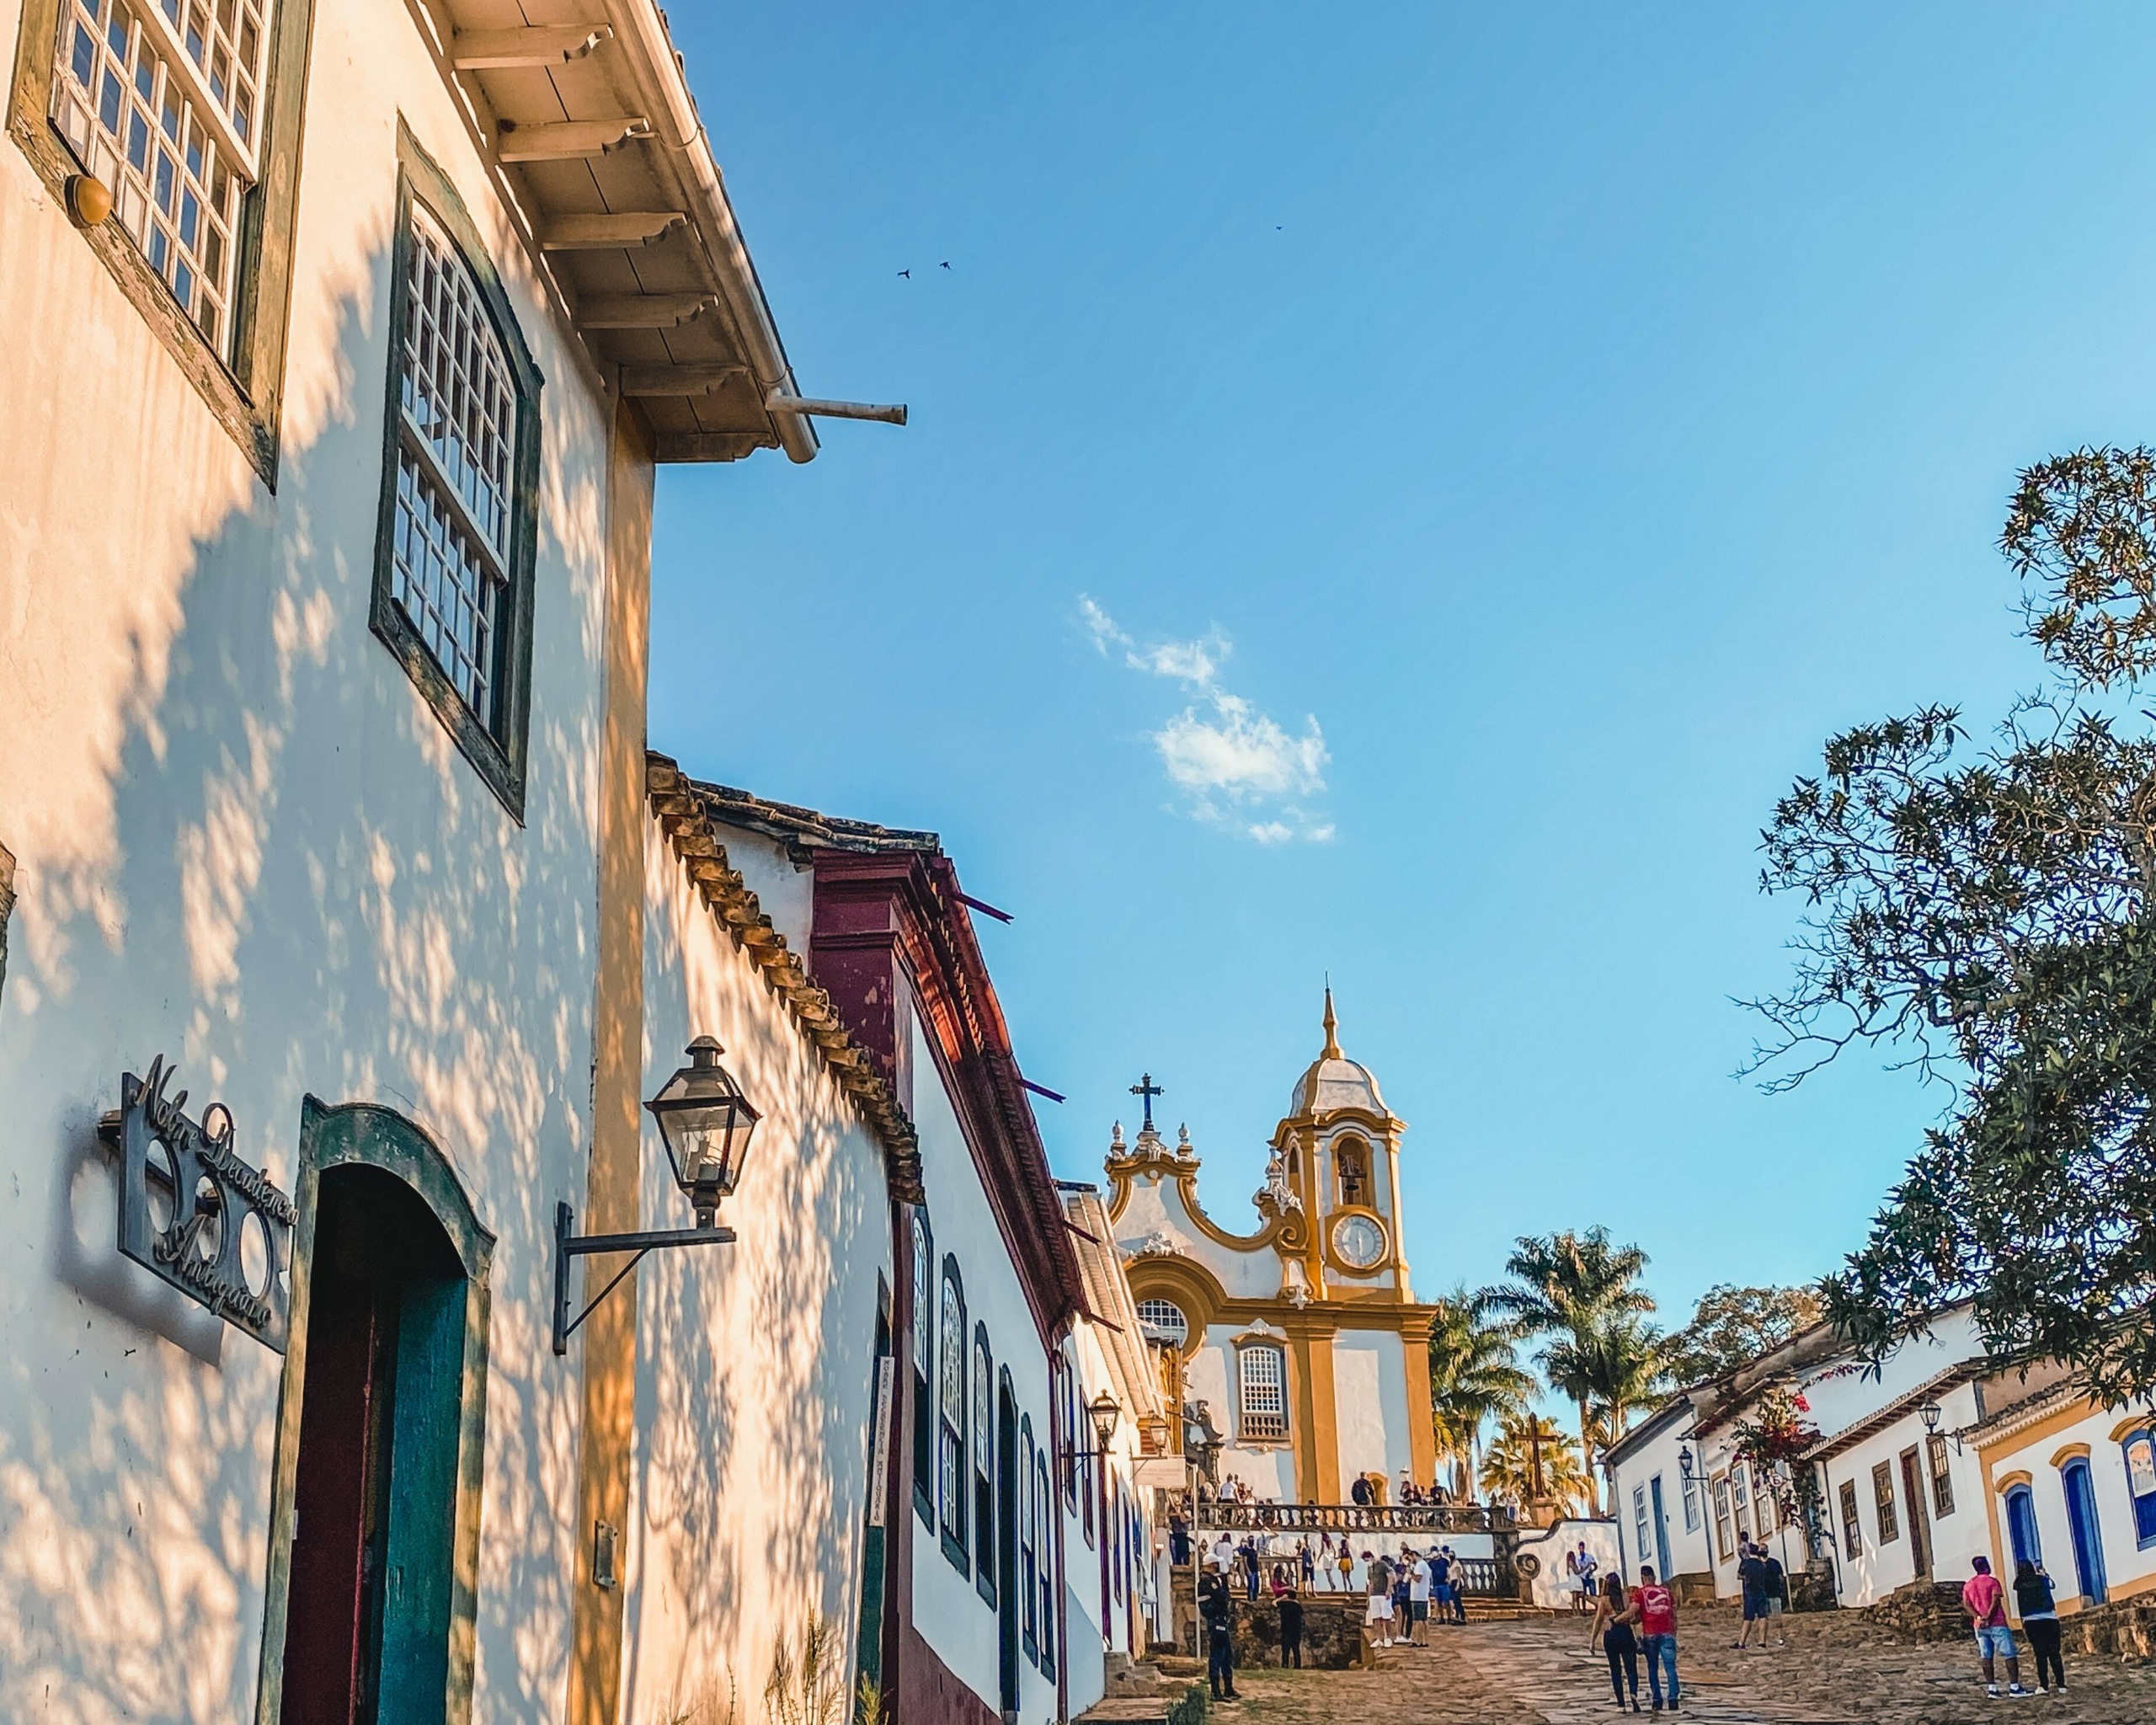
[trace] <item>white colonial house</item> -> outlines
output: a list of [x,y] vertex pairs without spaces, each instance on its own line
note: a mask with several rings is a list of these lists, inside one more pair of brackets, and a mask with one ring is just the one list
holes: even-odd
[[1630,1573],[1642,1560],[1665,1567],[1689,1597],[1737,1597],[1737,1544],[1763,1538],[1793,1575],[1808,1566],[1805,1531],[1777,1506],[1788,1495],[1737,1455],[1737,1433],[1769,1390],[1786,1393],[1817,1435],[1794,1464],[1814,1481],[1820,1557],[1831,1559],[1837,1603],[1864,1607],[1906,1588],[1959,1587],[1980,1554],[2006,1576],[2021,1557],[2043,1561],[2053,1576],[2065,1617],[2156,1588],[2156,1450],[2147,1417],[2122,1409],[2099,1410],[2072,1390],[2056,1363],[2002,1368],[1989,1358],[1969,1304],[1952,1306],[1874,1367],[1819,1326],[1722,1377],[1681,1391],[1605,1455]]

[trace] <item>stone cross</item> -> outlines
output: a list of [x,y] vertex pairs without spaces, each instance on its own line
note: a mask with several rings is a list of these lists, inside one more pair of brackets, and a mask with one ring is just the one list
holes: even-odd
[[1154,1098],[1165,1093],[1164,1088],[1154,1084],[1149,1071],[1142,1075],[1140,1085],[1130,1087],[1130,1093],[1142,1097],[1144,1114],[1143,1130],[1153,1130],[1152,1104]]

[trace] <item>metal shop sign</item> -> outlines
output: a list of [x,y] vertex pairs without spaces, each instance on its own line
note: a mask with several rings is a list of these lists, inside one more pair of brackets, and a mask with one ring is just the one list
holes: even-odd
[[173,1073],[159,1055],[145,1078],[123,1073],[118,1126],[120,1160],[119,1244],[125,1255],[279,1354],[286,1352],[289,1317],[289,1268],[296,1211],[291,1200],[232,1151],[233,1117],[221,1102],[207,1105],[198,1121],[185,1114],[186,1091],[169,1098],[163,1093]]

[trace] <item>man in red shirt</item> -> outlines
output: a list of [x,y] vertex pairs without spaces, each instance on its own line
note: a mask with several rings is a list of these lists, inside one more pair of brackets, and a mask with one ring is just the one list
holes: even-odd
[[[1680,1689],[1677,1668],[1676,1601],[1671,1589],[1659,1583],[1652,1566],[1641,1566],[1639,1583],[1633,1595],[1633,1605],[1639,1614],[1639,1629],[1646,1663],[1653,1712],[1679,1710]],[[1667,1699],[1665,1703],[1663,1674],[1667,1674]]]
[[2030,1693],[2020,1681],[2019,1658],[2004,1605],[2004,1589],[1985,1556],[1972,1558],[1973,1574],[1962,1588],[1962,1602],[1972,1621],[1988,1696],[1996,1699],[2001,1693],[1996,1680],[1995,1658],[2005,1659],[2009,1685],[2006,1693],[2018,1697]]

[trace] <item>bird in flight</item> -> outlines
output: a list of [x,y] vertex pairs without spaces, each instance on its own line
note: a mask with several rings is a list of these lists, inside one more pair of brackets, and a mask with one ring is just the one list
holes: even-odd
[[910,279],[910,268],[896,272],[900,278]]
[[952,266],[948,261],[942,261],[939,266],[942,270],[947,271],[951,270]]

